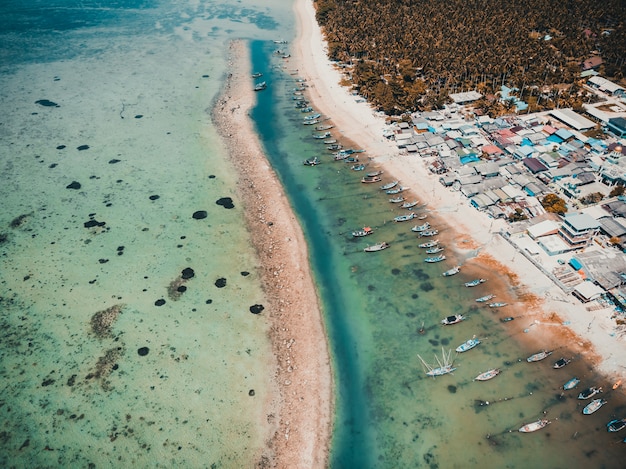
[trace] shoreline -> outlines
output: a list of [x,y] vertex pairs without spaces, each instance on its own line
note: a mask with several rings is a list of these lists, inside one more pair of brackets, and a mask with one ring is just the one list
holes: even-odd
[[263,314],[268,314],[270,323],[270,336],[276,368],[273,381],[277,389],[277,396],[270,392],[270,401],[265,403],[267,422],[260,423],[266,427],[269,439],[263,452],[255,458],[255,467],[327,467],[333,411],[333,383],[327,339],[320,305],[308,260],[308,251],[302,230],[293,212],[276,175],[265,156],[248,114],[256,100],[250,78],[251,72],[247,46],[242,40],[231,43],[227,52],[230,74],[213,107],[212,118],[219,134],[227,145],[230,159],[238,174],[238,192],[246,208],[244,212],[246,224],[257,253],[260,275],[267,305]]
[[401,155],[394,144],[383,137],[383,131],[386,127],[385,118],[376,112],[365,102],[358,102],[340,82],[343,74],[327,58],[325,41],[315,18],[315,9],[311,0],[295,0],[294,5],[299,35],[294,45],[292,66],[308,84],[307,94],[317,111],[329,117],[341,134],[337,139],[355,141],[365,150],[372,164],[383,170],[387,177],[400,180],[412,189],[410,199],[416,198],[426,205],[436,223],[448,226],[439,236],[450,245],[459,264],[463,264],[463,272],[476,272],[491,276],[489,283],[498,300],[510,302],[505,313],[498,310],[497,314],[524,318],[523,334],[517,340],[529,346],[541,348],[567,348],[593,365],[593,369],[605,375],[613,383],[626,374],[626,367],[619,362],[619,356],[626,356],[626,342],[611,334],[611,310],[587,311],[582,303],[562,291],[498,233],[507,227],[504,220],[492,220],[477,212],[461,194],[453,192],[442,186],[427,168],[429,159]]

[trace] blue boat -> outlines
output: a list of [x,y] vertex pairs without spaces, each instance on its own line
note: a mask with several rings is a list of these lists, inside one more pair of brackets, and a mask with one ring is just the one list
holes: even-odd
[[440,262],[446,259],[446,256],[444,255],[440,255],[438,256],[432,257],[428,257],[424,259],[425,262],[430,263],[435,263]]
[[456,352],[461,353],[470,350],[475,347],[481,343],[479,339],[475,338],[473,338],[468,340],[456,348]]
[[575,377],[568,381],[563,385],[563,389],[566,390],[570,390],[576,387],[577,385],[580,381],[581,380]]

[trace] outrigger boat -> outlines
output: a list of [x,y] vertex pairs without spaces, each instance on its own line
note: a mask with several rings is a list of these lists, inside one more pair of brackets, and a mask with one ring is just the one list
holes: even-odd
[[497,295],[491,294],[487,294],[489,295],[486,295],[476,299],[475,301],[478,302],[486,302],[490,300],[496,296]]
[[429,230],[425,231],[419,232],[419,236],[422,237],[431,237],[436,235],[439,233],[438,230]]
[[436,367],[425,362],[422,357],[418,353],[418,356],[422,363],[425,369],[427,376],[435,377],[444,375],[449,374],[457,369],[453,366],[453,360],[451,360],[452,349],[447,354],[442,347],[442,357],[441,361],[436,355],[435,358],[438,366]]
[[430,263],[435,263],[440,262],[446,259],[446,256],[444,255],[440,255],[438,256],[432,257],[428,257],[424,259],[425,262]]
[[534,422],[521,426],[518,431],[523,433],[527,433],[534,432],[543,428],[548,425],[550,421],[546,419],[541,419]]
[[527,358],[527,362],[535,362],[540,361],[546,358],[554,352],[551,351],[544,350],[530,356]]
[[462,353],[472,349],[481,343],[482,342],[478,339],[474,337],[474,338],[468,340],[462,344],[458,346],[455,350],[459,353]]
[[495,377],[501,373],[500,369],[496,368],[495,368],[482,373],[477,376],[474,380],[479,381],[486,381],[491,379]]
[[603,399],[599,398],[591,401],[589,404],[584,407],[582,413],[586,415],[588,415],[592,414],[598,410],[605,404],[607,403],[607,401]]
[[564,358],[561,358],[555,362],[553,366],[554,369],[558,369],[562,368],[568,364],[572,360]]
[[368,246],[363,250],[366,252],[375,252],[383,250],[389,247],[390,245],[386,242],[382,242],[380,243],[369,246]]
[[626,428],[626,419],[614,419],[607,423],[607,431],[610,432],[616,432]]
[[450,269],[442,273],[442,276],[448,277],[446,276],[452,276],[460,272],[460,266],[456,266],[456,267]]
[[420,202],[416,200],[412,202],[406,202],[401,205],[402,208],[406,208],[407,209],[411,208],[415,206]]
[[435,247],[428,249],[425,252],[428,254],[435,254],[440,252],[444,250],[444,248],[440,246],[435,246]]
[[303,164],[306,166],[314,166],[320,164],[321,162],[317,157],[313,157],[315,158],[312,158],[304,160]]
[[580,381],[580,379],[573,377],[563,385],[563,389],[566,390],[570,390],[577,386],[577,385]]
[[471,281],[464,283],[465,287],[474,287],[487,281],[485,280],[487,279],[480,278],[479,279],[475,279]]
[[370,227],[365,226],[363,229],[354,231],[352,232],[352,236],[355,237],[364,237],[369,235],[373,233],[373,229]]
[[602,388],[590,387],[580,393],[579,392],[578,398],[579,400],[583,400],[588,399],[592,397],[601,392],[602,392]]
[[363,183],[376,183],[381,181],[381,177],[379,176],[366,176],[361,179],[362,184]]
[[466,319],[466,317],[460,314],[455,314],[457,315],[452,315],[447,317],[442,320],[441,319],[441,324],[444,325],[451,325],[459,323]]
[[495,303],[490,303],[488,306],[491,308],[498,308],[503,307],[508,305],[508,303],[504,302],[493,302]]
[[439,241],[437,240],[433,240],[428,242],[419,244],[419,246],[417,247],[424,248],[430,248],[438,245],[439,243]]
[[380,187],[380,189],[385,191],[391,189],[396,186],[399,182],[400,181],[392,181],[394,182],[387,183]]
[[427,230],[431,227],[430,223],[427,222],[421,225],[417,225],[411,228],[412,231],[415,232],[423,232]]
[[416,217],[417,216],[414,212],[407,214],[394,217],[394,221],[397,222],[401,222],[408,221]]

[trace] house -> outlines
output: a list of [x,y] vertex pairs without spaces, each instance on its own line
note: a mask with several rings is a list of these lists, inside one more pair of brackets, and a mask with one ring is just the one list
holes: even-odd
[[601,297],[605,293],[603,289],[594,283],[590,281],[584,281],[574,287],[572,294],[580,300],[581,302],[586,303],[592,301]]
[[535,158],[526,158],[522,160],[523,163],[533,175],[543,171],[547,171],[549,169],[542,162]]
[[589,245],[593,237],[597,234],[600,223],[588,214],[582,213],[571,213],[564,216],[563,222],[558,231],[558,235],[569,245],[569,250],[576,250],[585,248]]

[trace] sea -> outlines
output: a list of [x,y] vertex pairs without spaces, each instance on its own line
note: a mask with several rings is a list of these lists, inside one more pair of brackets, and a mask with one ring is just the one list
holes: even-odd
[[[121,1],[117,2],[5,0],[0,6],[0,94],[4,108],[0,122],[0,417],[0,464],[4,467],[254,467],[269,435],[263,403],[275,394],[268,321],[261,308],[265,300],[250,238],[241,218],[246,207],[237,199],[237,178],[210,118],[210,110],[228,74],[227,43],[234,38],[248,41],[252,71],[262,73],[268,89],[259,92],[251,115],[267,157],[279,177],[305,233],[331,352],[336,404],[329,462],[331,468],[623,467],[626,434],[607,432],[606,422],[626,417],[624,394],[564,344],[532,343],[537,328],[515,304],[520,291],[475,259],[476,251],[458,248],[458,237],[437,212],[419,203],[413,211],[437,228],[447,260],[430,264],[410,221],[399,224],[392,219],[403,212],[379,186],[391,180],[385,173],[380,184],[361,184],[362,175],[377,168],[367,152],[355,154],[366,169],[356,172],[350,163],[335,160],[296,106],[307,87],[289,61],[289,43],[295,36],[292,1]],[[591,386],[602,386],[607,403],[592,415],[583,415],[578,393]],[[424,372],[448,358],[456,369],[452,374],[431,379]],[[495,310],[474,300],[495,291],[509,305]],[[520,426],[544,418],[552,423],[535,433],[519,433]],[[526,357],[544,347],[555,352],[542,362],[528,363]],[[457,354],[454,348],[474,336],[482,341],[475,349]],[[473,381],[479,373],[497,367],[502,373],[488,382]],[[457,325],[443,326],[440,321],[453,313],[468,318]],[[358,149],[340,129],[331,129],[332,138]],[[385,240],[390,248],[369,254],[363,248]],[[352,230],[372,226],[373,235],[353,238]],[[561,370],[551,367],[561,355],[573,361]],[[563,384],[574,376],[581,380],[576,389],[564,391]],[[461,264],[461,273],[446,278],[442,272]],[[463,285],[476,277],[488,281],[471,289]],[[322,164],[305,167],[303,160],[317,156]]]

